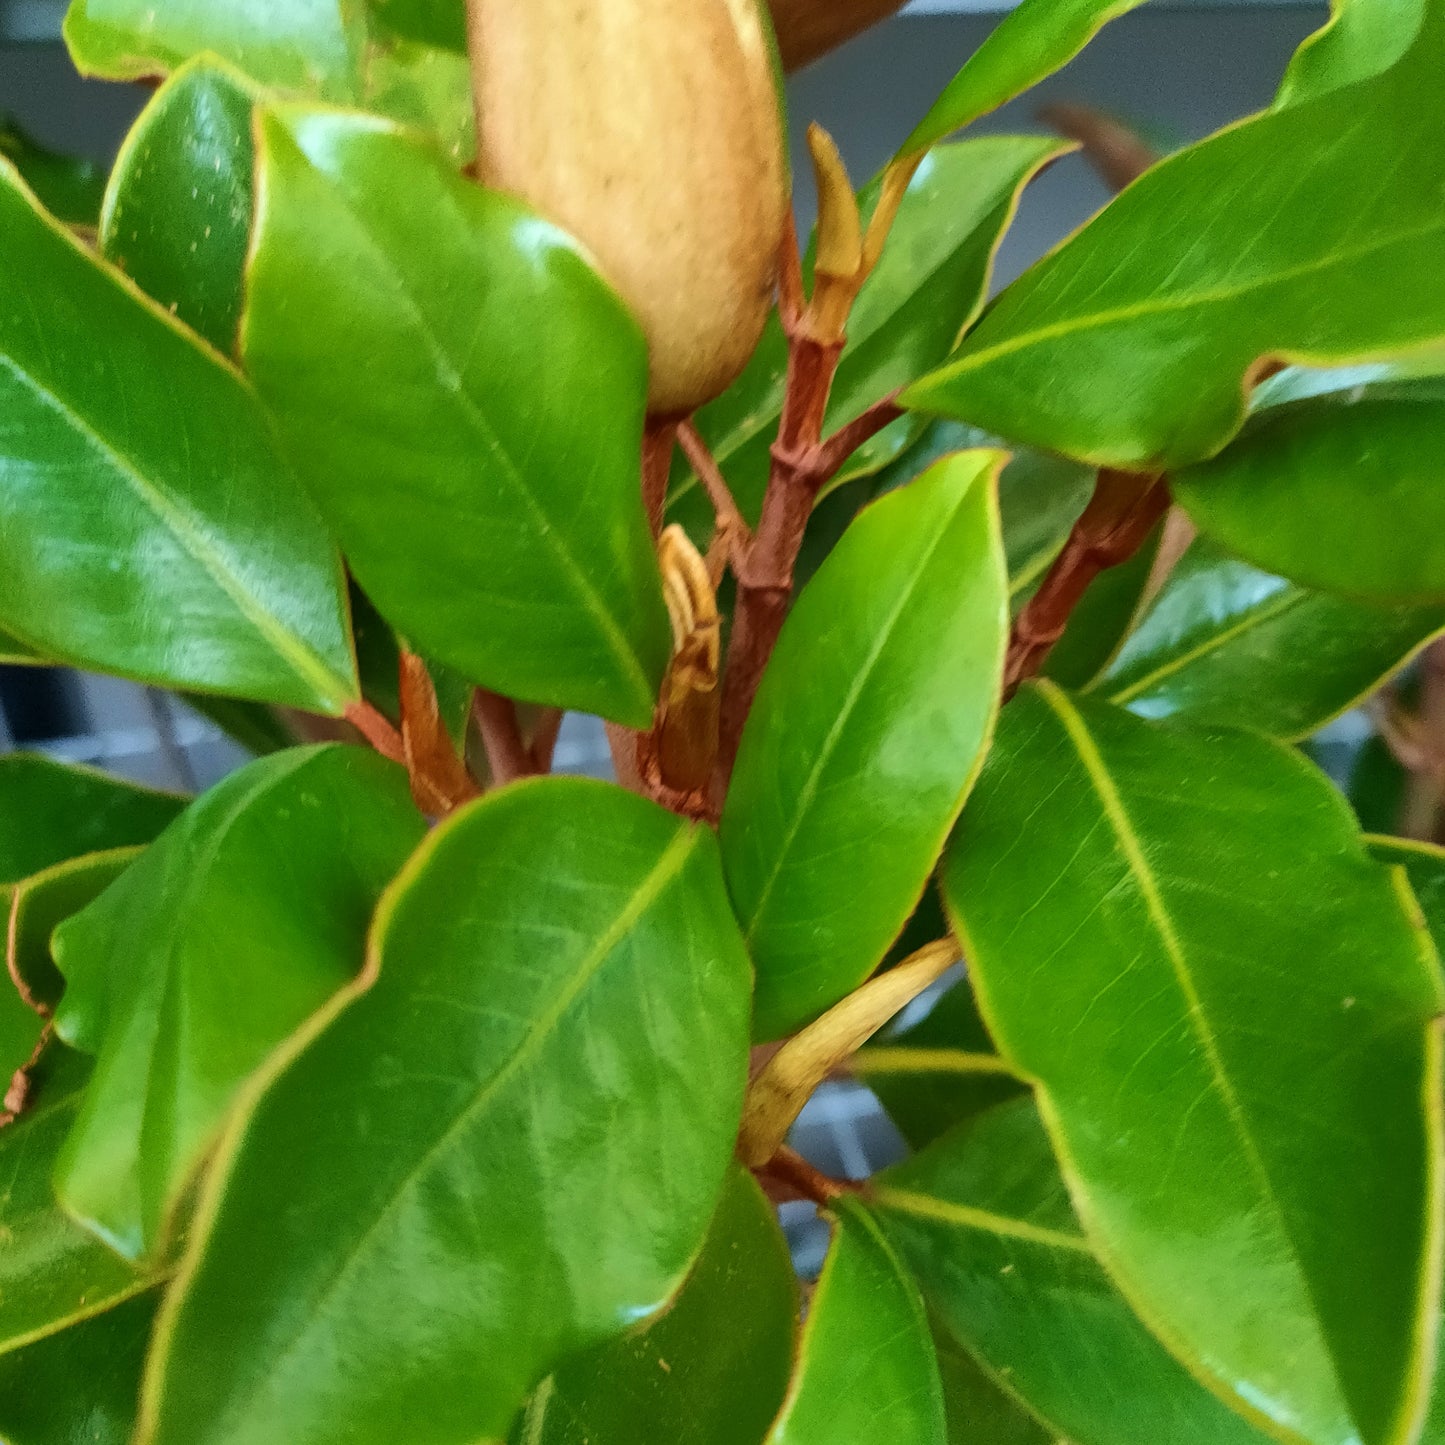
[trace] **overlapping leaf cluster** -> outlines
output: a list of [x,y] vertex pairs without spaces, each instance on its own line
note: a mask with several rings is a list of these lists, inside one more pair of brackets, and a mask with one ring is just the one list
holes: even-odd
[[[812,519],[797,596],[750,715],[715,829],[605,782],[536,776],[428,820],[399,764],[345,743],[295,746],[295,715],[398,714],[398,652],[426,656],[444,729],[463,740],[473,689],[648,728],[671,651],[662,580],[638,482],[648,363],[639,329],[573,237],[473,180],[463,10],[452,0],[217,4],[180,0],[74,0],[66,34],[80,67],[117,79],[165,73],[104,189],[16,139],[0,159],[0,646],[6,661],[90,667],[187,692],[262,756],[194,801],[20,755],[0,760],[0,881],[9,913],[0,1026],[0,1430],[6,1445],[476,1445],[819,1445],[1074,1441],[1074,1445],[1410,1445],[1445,1441],[1445,1390],[1434,1392],[1444,1230],[1445,851],[1369,834],[1297,744],[1398,673],[1445,628],[1445,91],[1445,4],[1349,0],[1292,63],[1275,108],[1166,159],[988,305],[991,259],[1025,184],[1063,148],[1039,137],[947,138],[1062,65],[1128,2],[1024,0],[899,149],[910,179],[889,249],[859,296],[829,408],[830,429],[900,391],[905,414],[854,454]],[[823,1181],[834,1241],[805,1315],[773,1203],[735,1156],[753,1047],[793,1036],[945,926],[962,944],[969,976],[848,1062],[891,1112],[913,1153],[861,1187]],[[1175,504],[1153,537],[1086,592],[1039,679],[1003,700],[1010,627],[1064,549],[1101,467],[1163,477]],[[758,520],[787,385],[788,337],[776,317],[745,374],[695,420],[750,524]],[[713,518],[698,476],[676,463],[669,509],[704,544]]]

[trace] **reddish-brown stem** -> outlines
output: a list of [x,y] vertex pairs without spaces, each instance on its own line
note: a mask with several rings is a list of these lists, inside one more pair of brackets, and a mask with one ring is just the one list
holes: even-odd
[[705,491],[714,510],[718,530],[726,534],[734,556],[740,556],[750,543],[752,534],[715,459],[694,424],[690,421],[682,424],[678,431],[678,440],[682,449]]
[[831,480],[857,450],[881,431],[906,414],[896,403],[896,392],[867,409],[852,421],[846,424],[821,444],[814,466],[822,485]]
[[376,708],[368,702],[362,700],[348,706],[345,713],[346,721],[352,725],[376,751],[389,760],[404,766],[406,761],[405,749],[400,731]]
[[767,1190],[773,1197],[784,1196],[805,1199],[825,1207],[841,1196],[859,1192],[858,1186],[850,1181],[839,1180],[823,1173],[792,1149],[784,1145],[766,1164],[756,1171],[766,1189],[769,1184],[782,1187]]
[[1015,621],[1005,668],[1004,695],[1010,698],[1022,683],[1037,674],[1063,633],[1074,610],[1093,581],[1103,571],[1129,560],[1138,550],[1168,509],[1170,500],[1167,486],[1158,474],[1139,474],[1101,469],[1092,498],[1041,585]]
[[1404,791],[1397,827],[1402,836],[1423,841],[1434,841],[1440,836],[1442,802],[1445,798],[1445,646],[1437,642],[1425,650],[1420,663],[1420,694],[1418,715],[1411,717],[1397,709],[1389,720],[1392,726],[1381,730],[1387,744],[1411,774]]
[[403,648],[399,661],[399,688],[405,761],[415,801],[423,812],[431,816],[442,816],[480,794],[441,717],[436,690],[426,662]]
[[644,434],[642,458],[642,482],[644,503],[649,523],[655,538],[660,534],[664,520],[672,457],[677,437],[678,427],[677,422],[649,418]]
[[539,713],[535,726],[530,750],[534,769],[539,775],[551,772],[557,742],[565,714],[564,710],[559,708],[544,708]]
[[516,706],[512,699],[485,689],[478,689],[473,700],[473,712],[486,754],[493,782],[500,786],[534,774],[537,770],[533,756],[522,738]]

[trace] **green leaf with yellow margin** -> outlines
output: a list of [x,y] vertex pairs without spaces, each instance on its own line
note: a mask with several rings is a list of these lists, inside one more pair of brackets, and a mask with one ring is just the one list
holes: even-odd
[[1250,380],[1270,358],[1323,364],[1407,351],[1445,336],[1445,295],[1437,281],[1445,218],[1435,200],[1445,181],[1445,149],[1437,143],[1445,107],[1439,76],[1445,57],[1445,6],[1433,5],[1405,58],[1379,75],[1313,100],[1243,122],[1166,159],[1117,198],[1086,227],[1003,292],[948,364],[904,391],[905,406],[958,417],[1009,438],[1100,464],[1145,470],[1178,468],[1219,451],[1242,423]]
[[[1064,1437],[1077,1445],[1264,1445],[1265,1438],[1196,1382],[1135,1316],[1094,1257],[1079,1226],[1034,1104],[1024,1097],[987,1112],[875,1179],[869,1205],[912,1268],[942,1328],[994,1388],[1024,1406],[1047,1426],[1049,1441]],[[1007,1437],[962,1430],[959,1445],[1004,1445]],[[1037,1434],[1019,1436],[1031,1445]]]
[[[370,117],[290,107],[261,113],[261,193],[242,346],[248,370],[276,416],[288,448],[372,602],[415,648],[485,687],[530,701],[593,712],[630,726],[649,727],[671,642],[655,551],[637,480],[648,374],[645,341],[624,307],[571,239],[509,198],[461,178],[424,137]],[[366,384],[336,359],[360,358]]]
[[665,1312],[646,1327],[566,1361],[539,1386],[509,1437],[511,1445],[636,1445],[639,1441],[700,1445],[760,1445],[785,1397],[794,1351],[798,1290],[787,1246],[774,1209],[748,1172],[734,1165],[701,1253],[681,1290]]
[[946,460],[862,512],[795,603],[762,682],[745,731],[722,816],[720,835],[730,891],[758,971],[754,1026],[758,1039],[778,1038],[814,1018],[872,973],[917,904],[977,772],[996,714],[1008,628],[1007,585],[995,491],[1001,453],[974,450]]
[[833,1242],[810,1306],[794,1380],[783,1412],[769,1437],[766,1445],[874,1445],[884,1430],[890,1445],[945,1445],[947,1428],[942,1380],[924,1305],[916,1284],[878,1224],[857,1201],[844,1198],[833,1204]]
[[1412,1441],[1424,1406],[1438,1300],[1441,1050],[1442,985],[1436,953],[1400,881],[1370,858],[1344,801],[1310,764],[1258,735],[1150,724],[1102,702],[1075,703],[1046,683],[1023,691],[1006,710],[988,763],[949,852],[943,890],[985,1017],[1002,1055],[1031,1080],[1089,1238],[1122,1291],[1183,1361],[1234,1406],[1284,1439],[1331,1445]]
[[279,454],[269,420],[243,378],[43,213],[6,163],[0,160],[0,227],[6,236],[6,264],[0,272],[0,397],[8,422],[0,463],[7,519],[0,541],[0,623],[50,658],[152,682],[340,714],[356,694],[339,558],[315,511]]
[[143,1397],[138,1445],[238,1445],[264,1439],[295,1445],[464,1445],[505,1435],[530,1389],[568,1355],[620,1335],[664,1306],[685,1278],[715,1211],[736,1141],[747,1066],[750,967],[728,904],[714,835],[608,783],[555,776],[514,784],[456,812],[432,833],[384,899],[373,926],[369,969],[273,1079],[260,1078],[223,1144],[200,1200],[189,1253],[164,1311]]

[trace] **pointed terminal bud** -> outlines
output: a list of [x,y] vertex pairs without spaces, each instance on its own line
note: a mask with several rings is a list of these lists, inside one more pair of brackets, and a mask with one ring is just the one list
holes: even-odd
[[814,123],[808,128],[807,139],[814,166],[818,196],[817,250],[814,271],[815,285],[808,318],[808,330],[814,339],[829,345],[842,340],[848,316],[862,282],[863,238],[857,199],[845,165],[833,139],[822,127]]
[[706,563],[680,526],[667,526],[659,540],[658,555],[674,639],[673,659],[663,684],[656,729],[658,764],[662,781],[677,792],[688,793],[703,788],[711,776],[718,750],[721,620]]
[[651,352],[650,411],[663,416],[687,415],[728,387],[752,355],[771,306],[777,259],[789,197],[781,101],[769,20],[758,0],[493,0],[468,0],[482,183],[513,193],[580,238],[640,321]]

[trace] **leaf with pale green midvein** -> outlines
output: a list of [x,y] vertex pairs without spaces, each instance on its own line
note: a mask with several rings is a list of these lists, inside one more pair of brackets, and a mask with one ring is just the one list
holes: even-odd
[[233,353],[243,303],[244,269],[253,209],[254,149],[251,124],[256,91],[245,77],[207,54],[187,63],[158,90],[129,133],[112,170],[101,216],[99,243],[102,254],[175,316],[225,354]]
[[799,1290],[774,1208],[745,1169],[733,1167],[700,1256],[673,1304],[652,1325],[568,1360],[537,1389],[509,1436],[511,1445],[674,1445],[760,1445],[785,1397],[793,1355]]
[[1305,588],[1263,572],[1200,539],[1187,553],[1092,691],[1147,718],[1178,717],[1191,722],[1248,727],[1285,740],[1304,738],[1375,690],[1445,628],[1445,605],[1377,607]]
[[768,1439],[768,1445],[874,1445],[884,1429],[891,1445],[945,1445],[947,1428],[942,1383],[927,1317],[917,1286],[876,1221],[855,1200],[836,1201],[833,1242],[810,1307],[795,1375],[785,1408]]
[[1297,104],[1380,73],[1402,58],[1418,30],[1425,11],[1426,0],[1332,0],[1330,21],[1311,36],[1296,51],[1285,74],[1275,101],[1276,108]]
[[153,1291],[0,1358],[0,1437],[9,1445],[129,1445],[134,1426],[141,1370],[159,1302],[159,1292]]
[[1048,683],[1022,692],[1010,706],[945,866],[944,892],[987,1023],[1002,1055],[1031,1080],[1092,1242],[1121,1289],[1178,1355],[1238,1408],[1287,1438],[1323,1445],[1410,1441],[1432,1361],[1441,1221],[1434,1206],[1442,1162],[1439,1113],[1442,991],[1437,954],[1399,882],[1369,857],[1344,801],[1318,771],[1284,747],[1249,733],[1161,727],[1102,702],[1074,703]]
[[35,754],[13,753],[0,757],[0,882],[18,882],[66,860],[88,854],[151,842],[186,808],[188,798],[142,787],[85,767],[68,766]]
[[[1381,862],[1390,866],[1403,868],[1437,948],[1445,957],[1445,850],[1433,844],[1377,836],[1368,839],[1371,853]],[[1419,1438],[1419,1445],[1445,1445],[1445,1381],[1437,1359],[1430,1407],[1424,1428]]]
[[[1264,1438],[1195,1381],[1163,1348],[1130,1309],[1093,1256],[1075,1218],[1034,1104],[1026,1098],[999,1106],[939,1140],[924,1152],[875,1180],[871,1207],[907,1260],[945,1329],[999,1387],[1047,1423],[1052,1433],[1084,1445],[1263,1445]],[[993,1438],[962,1434],[963,1441],[994,1444]]]
[[1068,63],[1106,23],[1136,8],[1143,0],[1025,0],[1006,16],[967,61],[904,144],[899,154],[906,157],[922,151],[1014,98]]
[[721,839],[729,886],[758,971],[754,1026],[759,1039],[781,1037],[837,1001],[871,974],[914,909],[980,765],[995,719],[1008,626],[1007,587],[995,492],[999,452],[962,452],[864,510],[802,593],[787,620],[747,724],[722,816]]
[[[426,139],[373,118],[289,107],[261,113],[261,197],[242,340],[247,366],[277,417],[295,460],[372,601],[416,648],[496,691],[647,727],[671,645],[657,563],[637,481],[648,369],[642,333],[572,240],[510,199],[462,179]],[[365,385],[334,359],[341,354],[364,358]]]
[[153,1257],[165,1247],[173,1209],[247,1079],[298,1028],[362,969],[366,928],[377,899],[426,832],[401,769],[362,749],[333,745],[279,753],[248,765],[203,796],[111,888],[57,930],[52,947],[66,986],[54,1023],[61,1039],[97,1057],[96,1070],[55,1172],[56,1193],[72,1214],[127,1258]]
[[134,1268],[63,1213],[49,1183],[53,1164],[79,1110],[90,1071],[89,1061],[59,1045],[51,1044],[35,1068],[29,1105],[16,1121],[0,1129],[0,1356],[66,1329],[150,1288],[156,1274]]
[[1004,292],[947,365],[904,391],[905,406],[959,417],[1012,439],[1106,465],[1143,469],[1179,467],[1217,453],[1243,421],[1249,379],[1269,357],[1325,364],[1423,347],[1445,335],[1445,291],[1437,284],[1445,218],[1435,199],[1445,180],[1445,148],[1437,143],[1445,105],[1439,74],[1445,58],[1445,9],[1432,6],[1406,58],[1371,80],[1239,124],[1170,157],[1119,196],[1087,226]]
[[1214,459],[1180,470],[1171,479],[1173,494],[1203,535],[1257,566],[1305,586],[1386,604],[1445,603],[1445,388],[1438,380],[1352,389],[1266,409],[1255,416],[1241,435]]
[[278,1075],[252,1091],[257,1107],[233,1124],[201,1197],[189,1255],[163,1317],[144,1396],[138,1440],[146,1445],[228,1445],[278,1439],[290,1445],[468,1445],[505,1434],[529,1389],[567,1355],[620,1334],[663,1306],[683,1280],[707,1230],[735,1144],[747,1069],[750,965],[727,900],[714,836],[615,786],[584,779],[545,778],[510,786],[454,814],[431,835],[384,899],[373,927],[370,969],[332,1023]]
[[1024,1091],[1026,1086],[996,1052],[978,1010],[970,985],[965,978],[958,980],[918,1022],[879,1034],[877,1041],[854,1054],[849,1069],[872,1090],[909,1144],[919,1150],[958,1124]]
[[0,443],[0,481],[7,506],[0,541],[0,623],[51,658],[150,681],[338,713],[355,697],[355,683],[339,561],[322,523],[278,452],[267,417],[247,385],[232,369],[38,210],[8,164],[0,160],[0,220],[7,262],[0,270],[0,404],[7,421]]
[[[830,433],[945,358],[984,305],[995,252],[1026,184],[1066,147],[1041,137],[988,137],[939,148],[922,164],[904,199],[883,258],[862,289],[848,320],[848,340],[830,397],[825,430]],[[775,313],[747,368],[729,391],[699,412],[695,422],[721,467],[748,522],[756,524],[764,496],[785,390],[788,347]],[[669,504],[670,516],[704,539],[713,514],[692,472],[679,452]],[[903,419],[866,444],[839,476],[839,481],[876,471],[898,454],[920,427],[917,420]],[[877,200],[876,181],[861,192],[864,211]],[[943,450],[988,443],[957,441]]]
[[935,1315],[931,1323],[944,1393],[949,1445],[1060,1445],[1054,1434],[1005,1392],[949,1334]]

